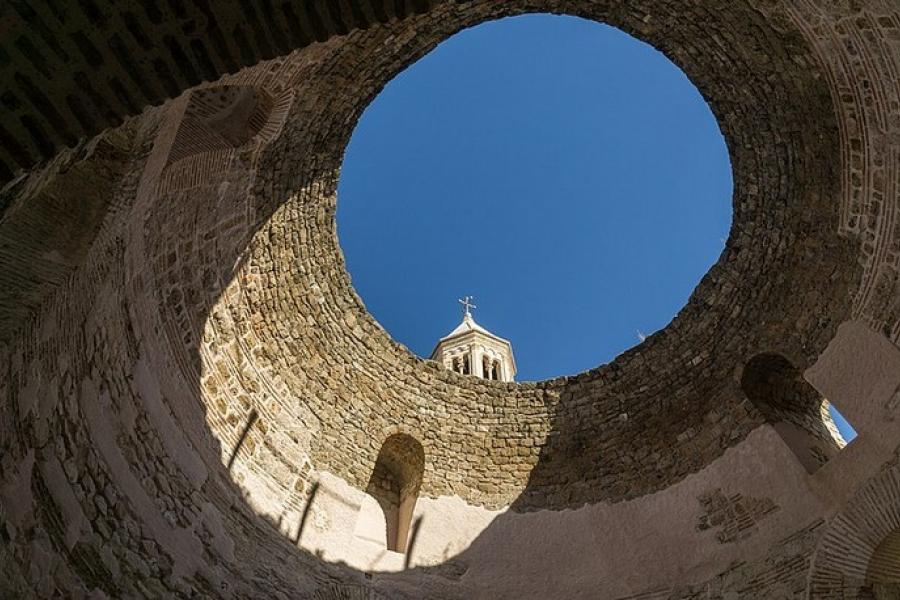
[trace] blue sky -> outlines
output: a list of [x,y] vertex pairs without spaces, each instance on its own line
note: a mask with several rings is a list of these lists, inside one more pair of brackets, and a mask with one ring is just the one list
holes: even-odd
[[488,329],[512,341],[519,369],[518,380],[536,380],[579,372],[604,364],[671,320],[721,252],[730,227],[732,184],[728,153],[711,110],[684,74],[658,51],[614,28],[572,17],[531,15],[487,23],[456,35],[394,79],[365,111],[348,147],[339,186],[338,233],[354,285],[375,318],[400,342],[420,356],[428,356],[437,340],[456,326],[461,318],[457,299],[468,294],[476,297],[475,318]]
[[836,426],[844,439],[848,443],[857,437],[857,433],[850,423],[835,409],[833,405],[829,405],[829,411],[834,421]]
[[[370,312],[396,340],[423,358],[462,319],[457,298],[475,295],[477,321],[513,343],[521,382],[577,373],[607,362],[670,322],[722,251],[730,229],[732,185],[730,160],[715,118],[697,89],[673,63],[649,46],[611,27],[572,17],[531,15],[490,22],[456,35],[394,79],[364,112],[347,150],[339,185],[337,222],[340,241],[354,285]],[[836,423],[847,440],[856,436],[838,413]]]

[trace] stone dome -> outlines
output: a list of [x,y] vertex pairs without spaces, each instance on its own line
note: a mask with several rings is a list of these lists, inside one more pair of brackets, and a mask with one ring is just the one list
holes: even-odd
[[[829,1],[612,2],[589,0],[260,2],[170,3],[148,0],[137,5],[8,3],[1,46],[0,205],[0,596],[14,598],[612,598],[890,598],[896,588],[900,371],[900,175],[900,8],[890,0]],[[535,11],[570,14],[611,24],[663,51],[699,87],[720,123],[734,165],[734,224],[724,252],[670,325],[612,362],[576,376],[522,384],[467,377],[411,355],[374,322],[350,284],[335,231],[336,185],[345,146],[361,111],[391,78],[452,34],[484,21]],[[860,432],[845,448],[827,414],[830,401]]]

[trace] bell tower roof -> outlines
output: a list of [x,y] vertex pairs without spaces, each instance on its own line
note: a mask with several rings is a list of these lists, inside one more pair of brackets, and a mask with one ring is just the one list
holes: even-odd
[[516,367],[511,345],[509,341],[487,330],[475,321],[471,310],[477,307],[472,303],[472,297],[466,296],[464,300],[458,301],[465,307],[462,322],[448,334],[441,338],[431,354],[431,359],[441,362],[446,367],[463,374],[468,374],[503,381],[512,381],[516,372]]
[[488,335],[494,335],[476,323],[471,314],[467,313],[464,317],[462,322],[452,331],[442,339],[447,339],[471,331],[479,331]]

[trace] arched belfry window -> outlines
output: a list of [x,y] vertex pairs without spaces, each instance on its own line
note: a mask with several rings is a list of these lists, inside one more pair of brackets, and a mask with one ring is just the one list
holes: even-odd
[[387,438],[378,455],[366,492],[376,499],[382,510],[385,519],[387,549],[401,553],[406,552],[414,510],[424,471],[424,449],[419,441],[407,434],[396,434]]
[[802,373],[784,356],[774,353],[764,353],[755,356],[746,364],[741,381],[741,386],[746,396],[792,451],[808,472],[812,473],[842,449],[845,444],[829,413],[827,400],[803,378]]

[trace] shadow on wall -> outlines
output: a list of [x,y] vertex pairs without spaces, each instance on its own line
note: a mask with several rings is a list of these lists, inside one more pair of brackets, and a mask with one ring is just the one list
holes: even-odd
[[[234,94],[235,108],[217,107],[217,113],[245,116],[249,142],[237,148],[218,147],[179,152],[179,159],[163,177],[168,202],[182,197],[196,202],[197,247],[188,247],[182,264],[216,265],[218,272],[185,272],[174,269],[163,274],[172,293],[182,295],[165,310],[164,321],[191,323],[174,330],[191,329],[193,337],[173,337],[171,345],[185,348],[199,378],[196,388],[202,398],[212,381],[244,380],[245,387],[254,388],[244,357],[227,345],[234,339],[250,348],[267,344],[266,336],[282,325],[258,285],[277,286],[288,270],[301,268],[278,254],[283,250],[286,256],[335,251],[332,201],[341,155],[356,117],[376,90],[372,85],[333,115],[307,103],[323,99],[301,95],[291,107],[286,136],[272,136],[277,144],[259,138],[258,111],[242,105],[254,98],[285,97],[285,89],[274,89],[271,94]],[[673,452],[683,444],[679,434],[691,428],[704,429],[706,416],[714,409],[727,414],[739,430],[720,434],[732,440],[744,437],[756,424],[746,416],[738,389],[718,390],[741,359],[742,346],[778,341],[794,348],[802,342],[783,338],[785,331],[767,331],[768,340],[742,340],[727,347],[714,342],[708,353],[714,357],[689,395],[675,402],[666,398],[674,381],[664,381],[651,391],[641,391],[637,366],[627,373],[616,365],[558,384],[562,391],[548,438],[520,496],[511,504],[514,511],[573,508],[602,497],[625,498],[656,490],[702,466],[688,461],[684,471],[646,459],[647,439]],[[768,423],[772,423],[808,470],[837,451],[836,444],[812,418],[819,396],[802,385],[795,368],[771,354],[750,362],[741,386]],[[373,465],[366,491],[376,499],[384,515],[386,548],[400,552],[407,550],[414,507],[424,471],[425,454],[421,444],[409,435],[396,435],[385,440]],[[326,370],[332,357],[323,348],[303,349],[304,327],[328,329],[331,306],[348,303],[330,277],[328,273],[302,271],[308,283],[300,293],[312,294],[321,308],[292,321],[300,336],[293,341],[296,355],[285,358],[300,373]],[[227,417],[234,433],[228,471],[241,456],[251,457],[258,446],[291,447],[287,438],[274,439],[266,424],[280,418],[265,402],[265,393],[253,388],[254,401],[239,401],[245,412]],[[286,457],[274,467],[296,473],[296,490],[286,492],[285,511],[303,507],[295,545],[304,531],[317,490],[299,466]],[[820,229],[803,232],[821,248],[823,263],[840,256],[847,244],[836,238],[829,218]],[[829,125],[787,110],[808,137],[799,143],[833,139]],[[792,289],[784,285],[771,294],[764,309],[777,314],[789,311]],[[680,356],[691,349],[665,332],[653,337],[662,354]],[[829,96],[793,68],[785,67],[783,98],[795,92],[791,79],[806,82],[819,98]],[[160,208],[147,228],[148,236],[165,230],[183,231],[184,225],[165,226],[175,216]],[[184,115],[178,134],[228,120],[210,120],[198,111]],[[620,440],[618,457],[644,456],[642,460],[613,463],[603,444],[615,436]],[[270,218],[285,206],[295,217],[296,232]],[[846,304],[823,305],[835,324],[846,316]],[[759,160],[775,162],[782,171],[802,170],[803,164],[783,164],[781,156],[763,156]],[[228,121],[228,133],[201,139],[241,140],[235,121]],[[729,248],[722,261],[739,263],[743,253],[757,250]],[[337,66],[302,82],[313,87],[317,76],[328,86]],[[393,71],[405,65],[410,56],[380,59]],[[229,430],[218,414],[207,414],[207,422],[219,432]],[[396,576],[394,580],[443,573],[439,567]],[[826,327],[809,334],[820,347],[832,333]],[[715,309],[694,301],[684,310],[698,314]],[[608,401],[604,387],[626,391],[615,402]],[[156,239],[159,248],[178,247],[179,239]],[[217,171],[200,170],[204,162],[228,165]],[[829,187],[838,177],[828,172],[819,185]],[[721,440],[710,440],[708,445],[720,453],[725,446]],[[204,346],[207,330],[222,340]],[[769,148],[770,140],[764,138],[747,147]],[[761,132],[778,130],[777,124],[748,129]],[[318,135],[308,135],[308,122],[322,128]],[[314,419],[297,418],[312,430],[317,426]],[[798,203],[811,201],[800,185]],[[759,196],[767,198],[766,187],[779,178],[767,179]],[[639,356],[641,349],[630,352],[624,363]],[[344,574],[352,580],[361,575],[349,569]],[[752,315],[743,330],[754,332]],[[258,487],[257,483],[241,480],[242,487]],[[414,55],[429,49],[425,43],[419,51],[403,50]],[[191,170],[176,171],[193,159]],[[220,304],[231,301],[234,314]],[[285,150],[296,158],[283,162]],[[688,328],[678,320],[670,328]],[[617,483],[604,489],[603,482],[608,479]],[[625,422],[614,421],[622,414],[629,415]],[[472,23],[484,18],[474,11]],[[238,270],[231,267],[246,259]],[[701,286],[713,285],[708,277]]]
[[[356,117],[387,78],[462,26],[528,9],[534,1],[443,6],[452,19],[422,20],[409,44],[384,44],[403,23],[364,32],[342,50],[340,40],[310,49],[301,68],[267,79],[257,72],[260,90],[210,88],[173,104],[171,129],[163,129],[146,168],[124,251],[127,261],[117,288],[121,302],[100,305],[122,327],[121,340],[136,340],[124,368],[138,371],[138,360],[149,360],[150,375],[134,384],[152,423],[139,431],[159,429],[162,441],[147,433],[122,434],[123,410],[115,410],[116,424],[99,456],[103,462],[126,465],[116,477],[130,483],[131,514],[170,560],[149,565],[147,578],[187,580],[203,595],[249,597],[286,590],[302,595],[351,597],[351,587],[367,598],[371,583],[364,572],[328,563],[296,547],[308,522],[318,489],[309,460],[311,441],[328,425],[304,410],[304,395],[288,407],[272,400],[293,392],[254,363],[255,353],[280,336],[275,351],[308,386],[308,392],[330,400],[332,389],[350,381],[339,344],[304,345],[313,330],[365,349],[348,320],[367,317],[342,309],[358,307],[349,288],[341,290],[329,272],[309,272],[299,259],[333,253],[323,270],[341,265],[333,229],[333,198],[341,157]],[[617,500],[655,491],[704,466],[701,460],[677,461],[679,454],[714,458],[754,428],[735,386],[721,390],[751,345],[819,348],[831,337],[829,325],[801,333],[771,327],[757,331],[756,314],[727,319],[731,308],[712,305],[714,278],[708,277],[679,319],[644,347],[593,373],[552,384],[561,391],[547,438],[520,494],[512,504],[513,511],[574,508],[603,498]],[[731,69],[716,76],[745,90],[765,89],[774,102],[792,98],[796,103],[773,110],[746,109],[721,97],[720,115],[728,109],[730,136],[743,140],[738,155],[748,148],[771,149],[772,155],[735,157],[736,191],[754,189],[754,199],[735,198],[738,207],[783,197],[782,182],[802,178],[791,199],[804,208],[821,197],[825,203],[838,179],[833,126],[811,109],[829,97],[823,82],[798,65],[809,50],[796,44],[787,53],[773,54],[760,74]],[[808,465],[832,451],[820,426],[811,422],[816,397],[799,383],[795,367],[772,354],[750,362],[741,385],[755,406]],[[368,489],[385,514],[387,544],[411,556],[418,524],[411,520],[428,458],[420,442],[403,434],[385,439],[371,467]],[[770,286],[758,310],[789,317],[798,288],[835,280],[835,296],[843,298],[849,275],[835,273],[847,244],[835,238],[830,212],[818,231],[808,227],[799,241],[816,246],[828,277],[804,267],[805,279]],[[464,574],[444,565],[393,575],[409,597],[422,597],[424,581],[440,592],[434,597],[473,597]],[[99,556],[69,560],[77,576],[116,598],[132,593]],[[690,328],[705,318],[765,338],[722,341],[727,335],[710,336],[707,360],[692,364]],[[175,475],[172,493],[160,492],[150,478],[138,479],[129,472],[157,460],[158,467],[188,473],[192,454],[200,453],[205,469],[195,482]],[[162,520],[158,500],[199,497],[204,515]],[[642,389],[651,355],[658,357],[679,357],[678,373]],[[709,13],[714,22],[685,19],[685,43],[701,44],[713,27],[741,37]],[[302,514],[296,536],[283,534],[281,520],[263,516],[262,503],[283,502],[284,511]],[[722,258],[743,275],[742,260],[756,268],[763,243],[728,249]],[[364,421],[375,408],[364,406],[356,432],[339,431],[346,446],[378,444]],[[297,293],[289,308],[308,306],[310,311],[279,322],[281,308],[260,287],[279,288],[279,299]],[[812,183],[803,178],[805,153],[834,158]],[[647,23],[625,7],[619,15],[596,14],[638,33]],[[708,415],[732,426],[712,440],[682,435],[689,430],[708,432]],[[823,300],[818,309],[836,323],[847,317],[847,304]],[[398,383],[422,364],[394,347],[392,360],[410,367],[406,373],[392,373]],[[798,132],[790,153],[768,136],[771,131]],[[494,549],[503,547],[504,528],[492,526],[481,535]],[[54,545],[69,557],[68,531],[50,527]],[[309,283],[300,291],[278,287],[289,271]],[[281,208],[296,216],[296,231],[271,218]],[[730,18],[758,22],[758,14],[731,8]],[[197,533],[204,543],[185,546],[177,536]],[[752,180],[761,165],[773,165],[774,176]],[[672,398],[672,388],[692,380],[691,392]],[[778,268],[798,267],[792,261],[789,243]],[[81,394],[83,412],[103,394]],[[126,462],[116,443],[142,459]],[[104,393],[131,385],[109,380]],[[598,4],[574,3],[587,16]],[[342,95],[343,77],[359,85]],[[776,122],[753,123],[754,115],[769,115]],[[58,508],[47,522],[65,522]],[[261,465],[249,460],[266,452],[267,462]],[[604,453],[608,443],[616,443],[617,453]],[[733,47],[756,47],[750,38]],[[225,540],[240,540],[230,552]],[[517,559],[495,553],[495,561]],[[307,88],[295,98],[292,86]],[[190,139],[208,141],[185,148]],[[281,478],[264,478],[266,468]]]
[[258,414],[254,408],[250,412],[246,420],[246,423],[238,438],[237,442],[230,454],[227,464],[227,468],[229,472],[231,471],[235,461],[251,429],[258,419]]
[[754,406],[763,416],[766,422],[772,426],[808,472],[812,473],[834,456],[846,445],[839,433],[828,411],[828,402],[806,381],[801,373],[782,354],[764,353],[754,356],[745,366],[741,380],[741,389]]

